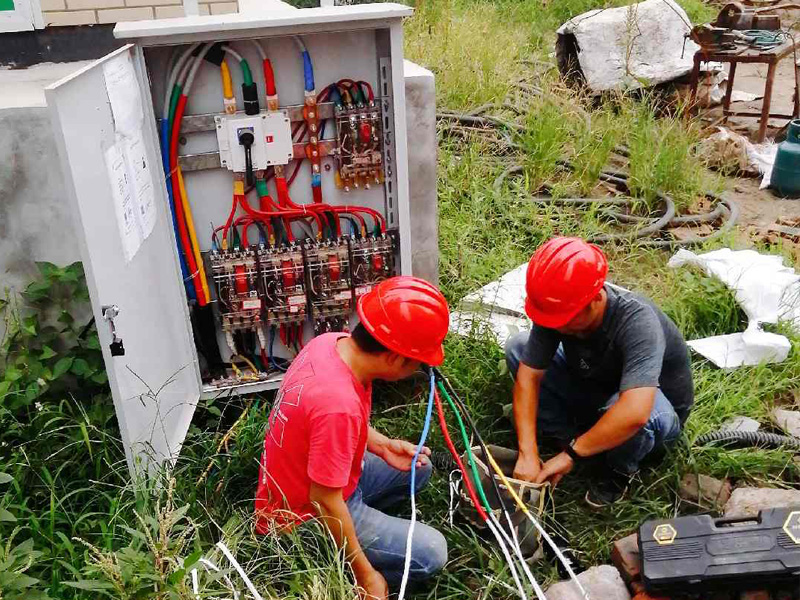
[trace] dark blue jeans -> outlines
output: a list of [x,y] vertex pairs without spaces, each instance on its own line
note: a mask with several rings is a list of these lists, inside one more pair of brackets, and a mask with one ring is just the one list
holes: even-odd
[[[592,387],[590,382],[582,381],[569,373],[563,349],[559,347],[542,381],[539,397],[537,424],[537,434],[567,442],[588,430],[596,423],[605,411],[619,400],[619,392],[609,396]],[[666,396],[658,389],[649,421],[636,435],[619,446],[604,453],[606,462],[614,470],[629,475],[638,471],[640,462],[651,452],[676,440],[681,431],[680,419]],[[515,377],[520,363],[520,357],[528,339],[528,331],[512,336],[505,345],[506,359],[510,373]]]
[[[411,473],[400,471],[388,465],[384,460],[370,452],[366,452],[361,476],[357,489],[346,502],[353,521],[358,539],[366,556],[374,568],[383,574],[390,586],[397,587],[402,577],[408,530],[411,521],[384,514],[382,510],[391,505],[409,498]],[[412,545],[409,582],[421,581],[430,577],[442,569],[447,560],[447,543],[443,535],[435,529],[418,521],[415,526]],[[428,484],[432,471],[431,463],[416,469],[415,485],[417,493]]]

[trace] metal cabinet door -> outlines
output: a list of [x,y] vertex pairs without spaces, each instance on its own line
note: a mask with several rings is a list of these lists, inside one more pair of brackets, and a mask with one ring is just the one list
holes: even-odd
[[[151,99],[141,58],[134,45],[127,45],[47,88],[46,94],[66,184],[65,192],[72,202],[88,285],[129,468],[133,473],[143,466],[149,467],[176,456],[184,439],[200,394],[199,370],[165,188]],[[130,57],[141,98],[144,159],[152,168],[156,218],[152,231],[132,257],[124,250],[110,173],[106,163],[108,149],[119,142],[104,72],[104,64],[115,65],[126,52]],[[104,306],[116,305],[120,312],[112,321],[124,346],[124,356],[112,356],[109,346],[112,342],[111,323],[104,319]],[[57,235],[57,224],[53,224],[53,234]]]

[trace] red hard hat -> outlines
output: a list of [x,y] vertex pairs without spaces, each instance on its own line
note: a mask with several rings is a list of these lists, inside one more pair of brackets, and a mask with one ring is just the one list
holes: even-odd
[[608,269],[606,257],[599,248],[579,238],[557,237],[547,241],[534,253],[528,265],[526,279],[526,312],[533,322],[544,327],[555,328],[565,325],[582,310],[586,307],[603,286]]
[[445,357],[442,345],[449,329],[449,308],[443,295],[435,286],[424,280],[409,276],[398,276],[383,281],[358,300],[357,310],[360,321],[373,337],[385,347],[403,356],[434,366],[440,365]]

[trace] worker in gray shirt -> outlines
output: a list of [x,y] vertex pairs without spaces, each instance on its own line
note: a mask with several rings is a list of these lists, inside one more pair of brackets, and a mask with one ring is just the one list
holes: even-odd
[[[528,266],[526,284],[526,311],[534,324],[532,330],[510,338],[506,346],[506,361],[514,377],[513,412],[520,451],[513,477],[529,481],[557,483],[578,462],[594,457],[607,465],[593,469],[595,476],[585,498],[594,507],[606,506],[623,496],[630,478],[645,457],[677,439],[693,404],[693,386],[687,347],[675,324],[649,300],[605,281],[608,269],[607,261],[600,249],[577,238],[560,237],[549,240],[536,251]],[[542,464],[537,443],[541,436],[555,440],[564,451]]]

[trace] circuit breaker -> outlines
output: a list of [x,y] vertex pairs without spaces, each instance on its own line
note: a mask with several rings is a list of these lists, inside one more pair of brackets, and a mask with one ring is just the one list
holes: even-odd
[[[277,387],[286,368],[314,335],[351,328],[357,300],[377,283],[396,274],[410,274],[410,247],[407,152],[402,61],[402,19],[412,12],[407,6],[390,3],[121,23],[114,35],[131,43],[49,88],[47,93],[69,190],[84,237],[83,256],[110,380],[130,463],[144,453],[162,459],[177,453],[199,398],[261,391]],[[101,320],[106,306],[119,307],[112,323]],[[110,343],[124,342],[124,354],[111,356]]]

